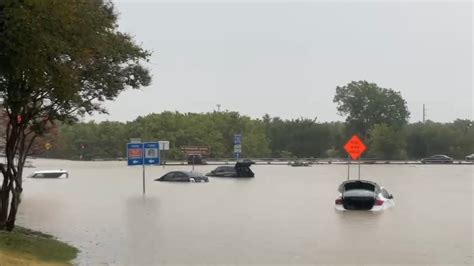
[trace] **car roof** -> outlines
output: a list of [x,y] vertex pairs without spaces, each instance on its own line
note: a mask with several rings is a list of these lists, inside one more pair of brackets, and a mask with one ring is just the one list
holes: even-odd
[[184,171],[171,171],[165,174],[166,175],[172,173],[180,173],[184,174],[189,177],[203,176],[202,174],[198,172]]
[[62,173],[64,174],[68,172],[65,170],[59,169],[61,170],[46,170],[36,171],[32,173],[35,174],[40,174],[55,173]]
[[230,169],[228,170],[234,169],[234,166],[219,166],[215,169]]
[[238,162],[235,164],[235,168],[242,168],[246,167],[248,168],[253,164],[255,163],[251,161],[241,161],[243,162]]

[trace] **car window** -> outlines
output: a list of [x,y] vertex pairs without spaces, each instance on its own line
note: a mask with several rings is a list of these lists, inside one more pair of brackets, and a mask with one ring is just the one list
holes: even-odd
[[390,195],[386,189],[382,189],[381,192],[382,196],[386,198],[389,198],[390,196]]
[[343,193],[343,197],[375,197],[375,193],[373,191],[360,189],[355,189],[346,191]]
[[232,167],[228,167],[224,166],[222,167],[218,167],[216,170],[216,171],[221,172],[227,172],[232,170],[234,168]]
[[45,172],[44,177],[49,178],[58,178],[62,176],[64,174],[62,173],[46,173]]
[[171,172],[167,174],[162,177],[163,180],[171,180],[173,178],[174,174],[174,172]]
[[176,172],[174,175],[174,180],[183,180],[187,178],[187,174],[186,176],[184,173]]

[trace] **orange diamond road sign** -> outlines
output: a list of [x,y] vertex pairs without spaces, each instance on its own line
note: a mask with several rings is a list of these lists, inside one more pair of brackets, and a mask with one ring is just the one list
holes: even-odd
[[344,146],[345,151],[350,155],[351,159],[355,160],[359,158],[362,153],[366,150],[366,146],[364,144],[359,138],[357,135],[353,135],[351,138]]

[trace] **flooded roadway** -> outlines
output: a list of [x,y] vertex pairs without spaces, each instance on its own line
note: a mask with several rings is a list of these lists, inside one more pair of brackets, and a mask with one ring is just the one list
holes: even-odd
[[[335,212],[334,205],[338,186],[347,176],[347,165],[316,165],[312,167],[267,166],[257,165],[252,168],[256,175],[254,179],[211,178],[210,183],[165,183],[152,180],[171,170],[191,168],[186,166],[147,167],[147,194],[142,196],[141,167],[127,168],[124,162],[78,162],[54,160],[33,160],[34,168],[27,171],[63,168],[69,170],[70,178],[62,180],[25,179],[23,197],[18,224],[49,233],[80,248],[81,252],[75,262],[79,264],[133,265],[222,264],[244,265],[253,264],[450,264],[473,265],[473,182],[474,166],[412,165],[362,165],[362,177],[378,182],[394,195],[396,206],[381,213],[359,212]],[[198,166],[195,171],[206,173],[215,166]],[[352,172],[354,178],[358,169],[354,165]]]

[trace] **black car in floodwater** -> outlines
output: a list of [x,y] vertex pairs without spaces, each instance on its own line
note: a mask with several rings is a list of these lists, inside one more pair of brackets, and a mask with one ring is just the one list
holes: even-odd
[[206,176],[196,172],[180,171],[173,171],[164,175],[159,178],[155,179],[155,181],[160,181],[179,182],[209,182],[209,178]]
[[433,163],[433,164],[437,163],[440,164],[453,163],[453,158],[450,157],[446,155],[434,155],[427,158],[422,159],[421,162],[424,164],[429,163]]
[[215,169],[209,173],[205,174],[208,176],[217,177],[239,177],[237,178],[246,177],[251,178],[255,176],[253,172],[250,168],[250,164],[251,165],[255,163],[251,161],[241,161],[243,162],[238,162],[233,166],[220,166]]
[[204,159],[201,154],[190,154],[189,156],[188,154],[187,160],[188,164],[207,164],[207,163]]

